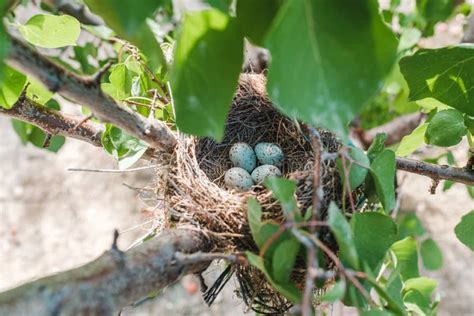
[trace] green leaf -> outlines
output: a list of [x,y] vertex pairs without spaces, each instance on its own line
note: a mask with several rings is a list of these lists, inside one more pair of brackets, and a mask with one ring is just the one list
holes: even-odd
[[[29,77],[28,76],[28,80],[29,84],[26,92],[26,96],[31,99],[38,103],[43,105],[47,103],[53,97],[54,93],[53,93],[49,90],[40,82],[36,80]],[[60,109],[55,109],[58,110]]]
[[460,112],[451,108],[450,110],[444,110],[436,113],[429,123],[425,134],[427,142],[434,145],[445,147],[456,145],[461,141],[463,136],[467,134],[467,129],[464,123],[464,118]]
[[38,14],[29,19],[24,25],[19,25],[19,30],[23,37],[30,43],[37,46],[45,48],[57,48],[71,45],[75,45],[80,33],[80,24],[74,17],[67,15],[56,16],[50,15]]
[[420,249],[420,253],[423,263],[424,267],[428,270],[436,270],[440,269],[443,265],[443,256],[441,251],[437,244],[434,240],[430,238],[422,242]]
[[405,292],[409,292],[411,290],[415,290],[419,291],[422,295],[428,299],[430,299],[430,298],[438,284],[436,280],[425,277],[417,277],[419,278],[415,278],[409,279],[405,281],[404,290]]
[[219,140],[223,137],[225,120],[236,88],[243,58],[243,40],[236,21],[217,10],[209,10],[186,15],[182,26],[174,56],[174,66],[171,77],[176,113],[176,123],[181,131],[199,136],[209,136]]
[[89,60],[89,57],[96,58],[98,53],[98,48],[94,45],[89,42],[82,46],[74,46],[74,53],[75,59],[80,65],[80,69],[83,74],[90,75],[94,74],[97,70],[97,67],[93,66]]
[[405,294],[403,298],[406,308],[407,312],[414,312],[409,314],[411,314],[424,316],[425,315],[430,315],[430,301],[419,292],[420,291],[414,290],[410,290]]
[[343,280],[345,279],[341,279],[333,285],[330,289],[325,292],[321,298],[321,301],[332,302],[334,302],[343,298],[345,294],[346,288],[346,282]]
[[474,84],[474,61],[473,57],[474,51],[474,45],[461,45],[461,46],[429,50],[425,49],[418,50],[414,55],[403,58],[400,62],[400,68],[410,88],[410,100],[419,100],[431,97],[474,117],[474,90],[470,89]]
[[[361,148],[350,148],[348,155],[354,161],[352,162],[347,158],[345,158],[345,169],[347,170],[349,177],[349,182],[351,190],[353,190],[360,186],[364,181],[369,171],[370,167],[370,160]],[[337,158],[337,164],[338,170],[342,180],[345,184],[345,174],[341,158]]]
[[406,280],[411,278],[415,278],[419,276],[418,264],[417,245],[416,240],[411,237],[406,237],[406,238],[394,243],[391,248],[397,259],[396,268],[399,270],[403,280]]
[[272,277],[276,282],[280,284],[284,284],[290,281],[290,276],[292,271],[298,254],[301,246],[300,242],[296,238],[292,237],[282,241],[276,248],[273,254],[272,261]]
[[472,210],[461,218],[461,222],[456,225],[455,229],[455,233],[458,239],[464,244],[472,250],[474,251],[474,210]]
[[264,180],[264,184],[267,189],[271,190],[274,198],[278,199],[282,206],[283,212],[287,217],[292,217],[294,216],[297,221],[301,221],[302,219],[301,215],[297,207],[297,203],[295,198],[296,184],[294,181],[282,178],[274,177],[268,177]]
[[344,264],[349,264],[353,268],[358,269],[359,265],[359,261],[355,243],[353,235],[350,224],[347,221],[345,217],[338,208],[332,201],[328,209],[329,217],[328,224],[336,239],[339,246],[340,252],[340,257]]
[[391,211],[395,206],[395,190],[394,186],[396,165],[395,159],[395,155],[393,151],[386,149],[378,156],[374,160],[371,165],[371,174],[374,180],[377,193],[380,200],[386,212]]
[[425,234],[425,230],[421,222],[417,216],[415,212],[409,212],[402,217],[399,224],[399,237],[402,239],[411,236],[411,237],[422,236]]
[[396,151],[396,155],[401,157],[409,155],[419,148],[424,144],[425,134],[428,127],[428,123],[423,123],[414,130],[413,129],[412,133],[403,137]]
[[376,0],[362,1],[293,0],[285,1],[278,13],[266,38],[266,47],[270,49],[272,60],[268,76],[268,91],[272,100],[279,109],[290,117],[295,117],[312,125],[321,126],[334,130],[342,137],[347,138],[347,124],[382,86],[384,77],[390,72],[396,57],[397,40],[388,26],[384,24],[379,14]]
[[[3,23],[0,23],[0,84],[1,84],[4,78],[4,63],[3,61],[7,55],[10,47],[10,42],[5,32]],[[0,0],[0,16],[2,19],[4,14],[3,5],[4,7],[5,0]]]
[[128,0],[84,0],[92,12],[102,17],[108,26],[122,38],[138,46],[148,59],[150,63],[150,67],[155,71],[164,61],[163,53],[159,44],[145,19],[152,16],[156,10],[164,2],[159,0],[141,0],[139,4]]
[[371,270],[375,271],[384,258],[386,253],[390,247],[398,238],[398,233],[396,224],[390,217],[380,213],[374,212],[366,212],[362,213],[355,213],[351,221],[352,230],[354,235],[354,241],[360,260],[368,264]]
[[0,84],[0,107],[4,108],[9,109],[15,104],[22,92],[25,85],[27,79],[25,75],[8,66],[4,68],[4,80]]
[[453,0],[416,0],[417,7],[417,11],[425,20],[431,24],[447,19],[451,14],[454,8],[454,4]]
[[262,215],[261,207],[257,200],[254,198],[251,198],[247,199],[247,214],[251,233],[258,247],[260,248],[263,246],[264,240],[259,239],[259,232],[262,225],[261,217]]
[[205,0],[209,5],[223,12],[224,13],[228,13],[232,0]]
[[371,163],[385,148],[385,142],[387,138],[387,134],[385,133],[377,133],[374,140],[373,141],[369,147],[367,151],[367,155],[369,158]]
[[282,2],[281,0],[261,0],[257,1],[253,0],[238,0],[237,5],[237,18],[241,29],[244,35],[254,43],[261,46],[269,29],[271,24],[275,17]]
[[44,143],[45,143],[46,135],[41,129],[35,126],[32,126],[29,130],[28,141],[37,147],[43,149],[43,148],[47,150],[55,153],[59,151],[60,148],[64,145],[65,141],[65,137],[61,136],[52,136],[49,142],[49,146],[47,147],[43,147]]
[[28,143],[29,138],[29,134],[33,125],[29,124],[25,122],[14,119],[11,120],[12,126],[17,135],[19,136],[22,144],[25,145]]
[[106,124],[106,129],[102,135],[101,140],[104,150],[115,158],[118,162],[119,170],[127,169],[140,159],[148,147],[148,145],[142,141],[124,132],[120,129],[110,124]]
[[293,282],[289,282],[283,285],[276,282],[272,279],[265,266],[263,258],[256,255],[248,251],[247,250],[246,255],[248,260],[251,265],[257,268],[264,273],[266,277],[274,287],[278,291],[285,296],[291,301],[295,304],[299,304],[301,301],[301,294],[300,292]]

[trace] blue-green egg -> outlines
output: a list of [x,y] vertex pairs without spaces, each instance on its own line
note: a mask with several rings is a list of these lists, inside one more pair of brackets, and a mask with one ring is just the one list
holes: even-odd
[[226,172],[224,177],[224,181],[228,189],[235,190],[241,192],[249,190],[252,186],[254,184],[251,175],[245,170],[239,167],[235,167],[230,169]]
[[280,177],[282,174],[279,168],[273,165],[261,165],[254,170],[251,175],[252,178],[255,183],[261,183],[267,177],[271,176]]
[[259,162],[263,165],[271,165],[280,166],[284,159],[284,155],[281,149],[278,145],[274,143],[269,143],[263,142],[255,145],[255,153],[257,157]]
[[255,168],[257,163],[256,162],[256,156],[251,146],[243,142],[239,142],[234,144],[230,149],[229,154],[230,159],[234,167],[239,167],[245,169],[248,173],[252,172]]

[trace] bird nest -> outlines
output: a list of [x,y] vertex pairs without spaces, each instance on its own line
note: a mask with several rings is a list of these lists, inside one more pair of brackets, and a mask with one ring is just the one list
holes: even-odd
[[[215,246],[215,251],[234,252],[249,251],[259,252],[250,233],[247,217],[247,199],[252,196],[262,205],[263,219],[271,219],[278,222],[284,221],[280,205],[264,187],[256,185],[246,192],[234,192],[225,188],[223,176],[226,170],[232,167],[228,156],[230,147],[237,142],[245,142],[253,147],[260,142],[268,142],[277,143],[281,148],[285,157],[281,170],[285,178],[296,180],[297,187],[296,196],[299,208],[304,215],[312,203],[313,166],[314,156],[308,130],[305,126],[279,113],[273,106],[266,93],[266,79],[263,75],[251,74],[242,74],[227,120],[223,140],[219,142],[209,138],[199,138],[180,135],[176,149],[158,173],[158,183],[159,197],[169,215],[169,226],[192,228],[206,234]],[[291,306],[287,300],[275,291],[259,271],[249,266],[239,266],[234,269],[239,280],[241,297],[252,309],[270,313],[282,313]],[[321,171],[321,184],[323,195],[319,214],[324,218],[331,200],[340,205],[342,189],[333,159],[322,160]],[[332,133],[324,130],[318,130],[324,152],[334,153],[340,149],[340,145]],[[320,238],[329,245],[336,245],[326,228],[321,228]],[[303,286],[304,272],[294,274],[296,283]],[[302,261],[301,268],[306,267]]]

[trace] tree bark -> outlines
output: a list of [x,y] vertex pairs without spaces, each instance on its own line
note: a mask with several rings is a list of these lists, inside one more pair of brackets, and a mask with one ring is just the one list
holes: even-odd
[[60,135],[77,139],[87,142],[98,147],[102,147],[101,140],[103,129],[100,125],[93,123],[89,121],[83,122],[81,118],[76,117],[62,113],[40,105],[24,96],[21,96],[11,109],[6,109],[0,106],[0,114],[2,114],[34,125],[40,128],[50,135]]
[[201,233],[189,230],[172,230],[164,232],[157,237],[142,244],[126,252],[119,251],[115,246],[94,261],[81,267],[37,280],[0,294],[0,315],[13,315],[17,316],[28,315],[43,316],[59,315],[63,316],[76,315],[101,316],[116,315],[120,309],[146,296],[171,284],[186,274],[197,273],[208,267],[209,261],[194,262],[182,258],[182,253],[193,253],[201,251],[209,251],[211,246]]
[[95,117],[105,122],[109,122],[121,128],[131,135],[143,140],[156,149],[171,151],[176,143],[176,137],[173,131],[168,128],[165,123],[154,119],[149,119],[144,117],[128,108],[120,105],[101,91],[99,77],[84,78],[70,72],[56,64],[30,47],[22,41],[12,36],[12,44],[8,55],[5,60],[8,65],[34,77],[45,85],[51,91],[56,92],[65,97],[78,104],[86,106],[93,112]]

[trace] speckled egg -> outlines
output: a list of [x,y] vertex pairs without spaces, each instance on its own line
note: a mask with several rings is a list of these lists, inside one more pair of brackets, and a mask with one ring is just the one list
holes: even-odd
[[235,190],[240,192],[249,190],[254,183],[250,175],[247,171],[239,167],[235,167],[228,170],[225,174],[224,180],[227,188]]
[[255,153],[252,148],[252,147],[245,143],[241,142],[239,143],[235,143],[231,148],[229,152],[229,156],[232,163],[235,167],[239,167],[244,169],[250,173],[255,169],[256,165],[256,157]]
[[263,181],[266,177],[271,176],[273,176],[280,177],[282,174],[279,168],[275,166],[271,165],[261,165],[254,170],[251,175],[252,178],[255,183],[259,183]]
[[255,145],[255,152],[259,162],[263,165],[273,165],[280,166],[284,159],[284,155],[281,149],[278,145],[274,143],[269,143],[263,142]]

